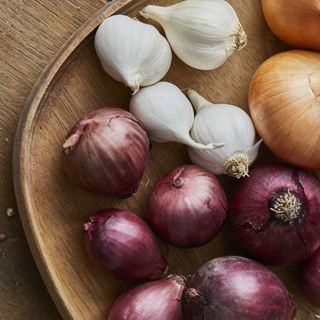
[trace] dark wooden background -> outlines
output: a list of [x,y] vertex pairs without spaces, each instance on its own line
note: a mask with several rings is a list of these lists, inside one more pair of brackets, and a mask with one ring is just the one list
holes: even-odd
[[[14,136],[20,112],[31,89],[36,80],[48,62],[70,35],[93,14],[108,2],[107,0],[0,0],[0,71],[1,75],[0,88],[0,240],[2,234],[6,237],[0,244],[0,320],[44,320],[61,319],[46,290],[32,257],[21,226],[14,196],[11,162]],[[7,217],[7,208],[13,208],[15,214],[11,217]]]

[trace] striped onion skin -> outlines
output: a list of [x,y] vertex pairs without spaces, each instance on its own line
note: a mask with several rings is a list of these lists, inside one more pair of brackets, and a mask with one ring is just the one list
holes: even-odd
[[182,318],[181,298],[185,285],[183,276],[171,275],[159,280],[147,282],[131,288],[126,291],[117,299],[108,316],[108,320],[118,320],[122,319],[131,320],[181,320]]
[[139,124],[137,119],[130,112],[117,108],[103,108],[89,113],[76,123],[70,131],[63,146],[64,152],[64,170],[69,179],[79,186],[92,192],[112,196],[130,195],[137,190],[141,179],[148,162],[149,156],[149,140],[145,131]]
[[148,202],[147,215],[148,220],[153,228],[163,239],[171,244],[182,247],[192,247],[201,245],[209,241],[218,233],[222,226],[226,217],[227,201],[224,191],[216,177],[206,169],[193,165],[185,165],[176,168],[164,176],[158,181],[150,195]]
[[183,313],[188,320],[290,320],[295,319],[296,309],[293,298],[276,274],[263,265],[253,260],[238,256],[224,256],[208,261],[193,274],[183,295],[182,303]]
[[99,270],[111,276],[119,279],[135,281],[146,280],[154,280],[163,276],[167,270],[167,263],[156,238],[149,226],[145,223],[143,219],[131,212],[119,209],[111,208],[107,208],[90,215],[84,224],[83,228],[85,233],[85,246],[88,257],[92,264]]
[[320,246],[311,256],[300,265],[299,270],[298,276],[299,282],[299,286],[301,290],[304,294],[307,299],[317,307],[320,308]]

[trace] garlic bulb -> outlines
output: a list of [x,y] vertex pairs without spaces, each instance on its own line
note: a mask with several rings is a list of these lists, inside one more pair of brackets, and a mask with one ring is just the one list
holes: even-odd
[[137,92],[141,86],[147,86],[155,83],[162,79],[169,69],[172,61],[172,51],[166,39],[160,34],[156,28],[152,26],[133,19],[123,15],[115,15],[104,20],[97,30],[95,37],[95,48],[98,56],[104,69],[110,76],[119,81],[123,82],[126,86],[130,87],[132,91]]
[[142,9],[140,13],[144,17],[153,19],[162,25],[171,46],[176,55],[183,61],[190,66],[202,70],[209,70],[217,68],[223,64],[234,52],[243,48],[247,42],[247,38],[245,33],[233,8],[224,0],[187,0],[168,7],[149,5]]
[[213,141],[220,141],[225,143],[225,146],[216,150],[200,150],[189,147],[189,155],[192,162],[206,168],[216,174],[226,174],[232,177],[238,178],[248,176],[249,166],[255,161],[262,139],[255,144],[255,130],[252,122],[247,113],[240,108],[235,106],[224,104],[215,104],[211,103],[198,94],[196,91],[189,89],[187,94],[197,112],[191,134],[192,138],[199,143],[207,143]]
[[156,84],[142,89],[135,95],[131,99],[129,107],[131,113],[135,115],[139,120],[140,124],[146,129],[151,140],[159,142],[180,142],[192,147],[202,149],[212,149],[216,147],[220,147],[224,144],[213,144],[209,142],[205,145],[198,143],[192,140],[189,134],[194,120],[194,114],[192,106],[190,102],[178,87],[168,82],[160,82]]

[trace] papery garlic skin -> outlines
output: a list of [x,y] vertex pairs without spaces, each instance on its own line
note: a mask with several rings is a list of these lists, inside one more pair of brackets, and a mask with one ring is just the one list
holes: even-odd
[[194,112],[191,103],[179,88],[168,82],[159,82],[158,84],[143,88],[136,94],[131,99],[129,106],[130,112],[136,116],[141,124],[147,132],[150,139],[157,142],[179,142],[195,148],[206,149],[211,149],[216,147],[220,147],[223,145],[218,143],[212,145],[211,141],[203,145],[192,140],[189,134],[193,124],[194,118]]
[[141,86],[146,86],[151,85],[161,80],[169,70],[172,59],[172,51],[167,41],[159,32],[155,27],[141,22],[124,15],[115,15],[104,20],[97,30],[95,37],[95,48],[98,56],[105,71],[112,77],[130,87],[134,93],[138,91]]
[[251,119],[245,111],[238,107],[226,104],[215,104],[211,103],[199,95],[196,91],[189,89],[187,94],[196,110],[197,110],[193,127],[191,131],[191,135],[194,140],[200,143],[206,143],[214,141],[224,142],[225,146],[215,150],[198,150],[193,148],[189,148],[189,155],[192,162],[209,170],[215,174],[225,174],[239,179],[248,175],[250,165],[254,162],[258,155],[258,151],[262,140],[255,143],[255,129]]
[[144,17],[153,19],[162,25],[171,46],[176,55],[185,63],[194,68],[201,70],[211,70],[220,67],[234,52],[243,48],[247,42],[247,37],[233,8],[224,0],[187,0],[168,7],[162,7],[153,5],[149,5],[142,9],[140,13]]

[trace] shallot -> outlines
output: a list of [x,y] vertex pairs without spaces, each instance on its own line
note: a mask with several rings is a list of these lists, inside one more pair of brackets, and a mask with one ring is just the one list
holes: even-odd
[[117,278],[129,280],[136,280],[157,279],[163,276],[166,271],[167,264],[156,239],[151,230],[140,217],[130,212],[118,209],[110,208],[92,214],[84,224],[86,250],[89,258],[97,268]]
[[320,308],[320,247],[314,254],[301,264],[299,271],[299,284],[302,291],[309,301],[319,308]]
[[115,108],[104,108],[89,113],[76,123],[70,131],[66,140],[63,146],[64,152],[64,169],[70,180],[89,191],[107,195],[130,195],[136,191],[148,162],[149,156],[149,141],[146,132],[139,124],[137,119],[131,114],[123,109]]
[[218,180],[207,170],[197,166],[191,165],[185,165],[176,168],[167,174],[158,181],[149,197],[148,206],[148,219],[151,225],[158,233],[161,237],[170,243],[179,246],[198,246],[212,239],[220,230],[225,219],[226,213],[227,203],[225,194]]
[[162,279],[141,284],[124,292],[117,300],[113,306],[107,320],[181,320],[182,313],[181,308],[181,296],[185,286],[183,277],[172,275]]

